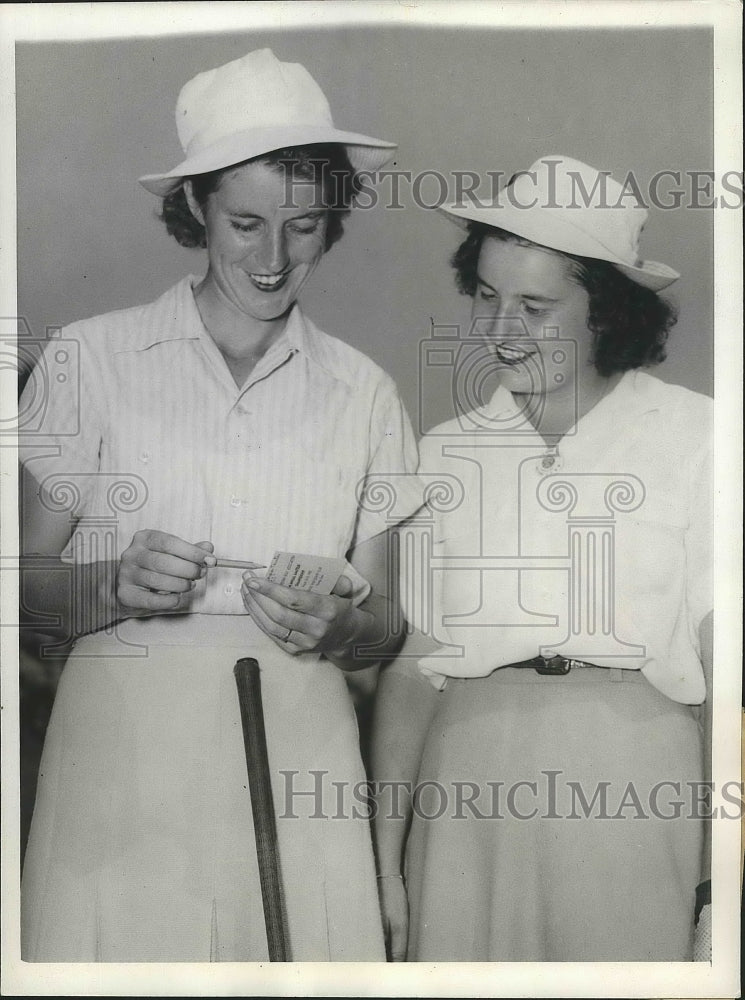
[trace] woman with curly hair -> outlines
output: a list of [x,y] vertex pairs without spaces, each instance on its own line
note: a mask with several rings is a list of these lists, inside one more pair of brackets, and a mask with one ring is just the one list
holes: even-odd
[[[162,217],[179,244],[206,248],[206,274],[187,277],[153,303],[75,323],[63,335],[79,344],[80,410],[53,380],[41,430],[20,445],[25,477],[23,534],[26,604],[58,624],[44,627],[34,615],[23,637],[75,641],[61,678],[47,736],[23,876],[23,957],[28,961],[263,961],[268,955],[234,666],[240,656],[258,659],[276,812],[288,955],[292,961],[373,960],[385,957],[369,824],[339,800],[332,782],[350,790],[364,780],[355,715],[344,674],[371,663],[354,658],[355,645],[388,641],[383,520],[362,506],[357,486],[366,475],[413,472],[417,453],[409,423],[392,380],[367,357],[317,328],[301,311],[296,298],[341,232],[363,170],[375,170],[391,156],[394,144],[335,128],[323,91],[301,65],[281,62],[266,48],[196,76],[182,88],[175,115],[186,159],[170,172],[141,178],[144,188],[164,199]],[[347,566],[330,594],[284,586],[243,568],[268,566],[276,550],[328,558]],[[109,502],[121,480],[130,493],[112,521]],[[73,511],[59,509],[60,485],[77,496]],[[346,819],[322,824],[316,817],[342,810]],[[44,556],[48,573],[33,572],[34,556]],[[313,794],[316,774],[326,775],[327,786]],[[49,364],[60,341],[49,342]]]
[[391,957],[419,961],[690,961],[697,920],[701,936],[708,917],[707,826],[697,790],[706,770],[710,738],[711,645],[710,516],[711,399],[660,380],[645,369],[661,361],[675,311],[657,293],[679,277],[673,269],[639,256],[638,240],[648,212],[624,197],[621,185],[578,160],[547,156],[508,183],[493,204],[449,205],[443,211],[469,231],[453,258],[459,289],[473,298],[471,329],[463,344],[469,376],[453,384],[479,387],[495,375],[499,385],[485,406],[462,405],[458,418],[432,429],[421,442],[421,475],[448,482],[454,502],[432,501],[429,520],[420,513],[407,525],[409,550],[416,530],[424,539],[401,587],[410,596],[408,616],[418,630],[381,678],[376,707],[373,768],[378,787],[376,830],[381,898]]

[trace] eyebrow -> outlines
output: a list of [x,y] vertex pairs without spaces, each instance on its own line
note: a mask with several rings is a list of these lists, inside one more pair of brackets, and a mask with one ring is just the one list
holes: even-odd
[[[527,292],[522,292],[520,297],[535,301],[547,303],[555,303],[559,301],[559,299]],[[477,274],[476,279],[478,284],[486,287],[496,294],[499,294],[497,290],[480,276]]]

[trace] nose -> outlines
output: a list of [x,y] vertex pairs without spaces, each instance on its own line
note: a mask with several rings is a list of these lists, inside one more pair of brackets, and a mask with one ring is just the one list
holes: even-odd
[[284,271],[288,263],[288,258],[286,237],[282,227],[269,230],[265,235],[261,249],[261,264],[270,274],[276,274]]
[[523,318],[507,305],[500,304],[491,310],[484,310],[480,304],[479,311],[480,315],[478,321],[483,336],[496,340],[525,339],[530,337],[529,332]]
[[494,327],[494,335],[501,338],[508,339],[524,339],[530,335],[523,318],[514,314],[505,313],[497,317]]

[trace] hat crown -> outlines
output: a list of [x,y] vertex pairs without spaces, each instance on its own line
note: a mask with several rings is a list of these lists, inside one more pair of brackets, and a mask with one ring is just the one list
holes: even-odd
[[508,196],[511,202],[524,206],[534,203],[543,210],[560,213],[565,222],[595,240],[620,259],[632,264],[639,260],[639,243],[641,234],[648,217],[647,209],[638,204],[634,195],[605,171],[600,171],[580,161],[560,155],[543,156],[527,170],[519,173],[507,187],[512,189]]
[[466,204],[461,201],[440,208],[462,225],[475,222],[503,230],[536,244],[580,257],[608,261],[633,281],[655,291],[661,290],[681,276],[662,262],[640,259],[639,240],[649,213],[640,198],[641,193],[632,175],[628,174],[623,185],[613,179],[608,171],[600,171],[568,156],[543,156],[527,170],[516,174],[487,204],[476,201]]
[[334,127],[328,101],[315,80],[301,64],[280,62],[270,48],[255,51],[217,68],[200,73],[183,86],[176,107],[176,125],[181,144],[186,156],[193,156],[227,136],[248,130],[292,125]]

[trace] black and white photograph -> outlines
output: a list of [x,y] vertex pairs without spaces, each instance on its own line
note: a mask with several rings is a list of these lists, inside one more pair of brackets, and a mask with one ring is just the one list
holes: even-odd
[[2,990],[5,995],[738,997],[742,872],[742,134],[741,5],[729,2],[363,2],[10,4],[2,14],[2,511],[0,561],[2,668]]

